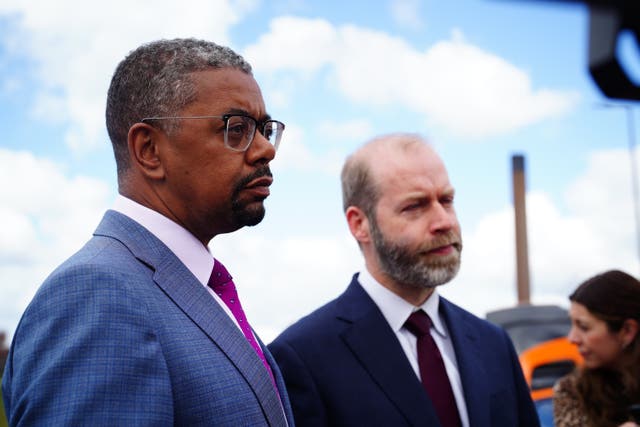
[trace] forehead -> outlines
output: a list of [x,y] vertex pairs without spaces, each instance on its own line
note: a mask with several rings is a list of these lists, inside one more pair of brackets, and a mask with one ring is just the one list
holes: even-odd
[[232,110],[239,110],[244,111],[256,118],[261,118],[266,114],[264,101],[259,87],[253,76],[235,68],[222,68],[195,72],[190,75],[196,89],[196,98],[194,102],[187,106],[185,110],[204,115],[223,114]]
[[574,301],[571,301],[569,311],[570,317],[575,319],[579,319],[585,321],[599,321],[601,320],[594,315],[582,304],[578,303]]
[[375,157],[372,166],[376,176],[377,183],[383,194],[390,195],[401,195],[407,192],[446,192],[453,191],[444,163],[430,146],[423,144],[415,144],[403,148],[391,147],[382,147]]

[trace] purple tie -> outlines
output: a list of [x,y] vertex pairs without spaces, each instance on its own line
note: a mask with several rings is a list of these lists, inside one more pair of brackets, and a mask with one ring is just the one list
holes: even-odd
[[223,265],[219,261],[215,260],[213,271],[209,280],[208,285],[224,302],[233,314],[247,340],[253,348],[261,360],[267,370],[277,391],[277,388],[273,374],[269,365],[265,358],[264,353],[257,342],[245,315],[239,300],[236,288],[231,276]]
[[439,419],[443,427],[460,427],[461,423],[456,403],[441,354],[430,332],[432,322],[429,316],[422,310],[418,310],[410,315],[404,326],[417,337],[418,363],[423,386],[434,406]]

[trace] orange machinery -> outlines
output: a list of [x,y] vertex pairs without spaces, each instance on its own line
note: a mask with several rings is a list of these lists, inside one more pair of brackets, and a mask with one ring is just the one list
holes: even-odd
[[532,397],[534,401],[551,398],[552,387],[559,378],[570,372],[577,366],[582,365],[582,359],[576,347],[568,341],[566,337],[571,325],[567,310],[556,305],[534,305],[524,304],[511,308],[493,311],[487,314],[487,320],[504,328],[511,338],[518,354],[525,378],[530,387]]
[[553,386],[558,379],[570,372],[576,367],[581,365],[583,361],[575,345],[571,344],[566,337],[561,337],[545,341],[523,351],[518,355],[525,378],[530,387],[532,399],[536,401],[543,399],[548,399],[552,397],[552,390]]

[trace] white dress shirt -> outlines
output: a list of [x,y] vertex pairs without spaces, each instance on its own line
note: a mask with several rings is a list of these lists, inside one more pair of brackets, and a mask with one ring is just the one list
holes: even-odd
[[431,334],[442,356],[447,374],[449,378],[463,427],[469,427],[469,421],[460,376],[458,369],[454,350],[447,327],[439,312],[439,297],[436,288],[428,299],[419,307],[414,306],[382,285],[369,273],[367,269],[363,268],[358,277],[358,281],[377,306],[396,335],[407,358],[418,378],[420,379],[420,374],[417,353],[417,339],[414,334],[404,327],[404,323],[413,312],[422,309],[428,314],[433,323]]

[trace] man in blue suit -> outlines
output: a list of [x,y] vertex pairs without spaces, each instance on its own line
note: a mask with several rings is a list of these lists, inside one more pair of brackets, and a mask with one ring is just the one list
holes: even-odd
[[[538,426],[539,422],[512,343],[503,330],[477,317],[439,296],[436,287],[450,281],[459,269],[462,241],[454,207],[454,191],[443,163],[433,149],[417,134],[391,134],[374,139],[348,158],[342,172],[343,204],[349,229],[361,248],[365,264],[342,295],[290,326],[269,347],[281,368],[289,393],[296,423],[301,426],[436,426],[513,427]],[[422,332],[418,331],[412,319],[431,319]]]
[[[108,93],[106,120],[116,159],[120,195],[87,244],[47,278],[26,310],[14,335],[2,385],[5,407],[10,425],[111,426],[293,426],[291,409],[282,377],[270,353],[248,327],[236,296],[233,302],[211,288],[217,286],[212,270],[221,268],[207,248],[213,236],[260,223],[264,215],[264,204],[272,179],[269,164],[274,157],[285,125],[270,118],[249,64],[231,49],[198,39],[174,39],[148,43],[131,52],[116,68]],[[225,272],[226,289],[236,288]]]

